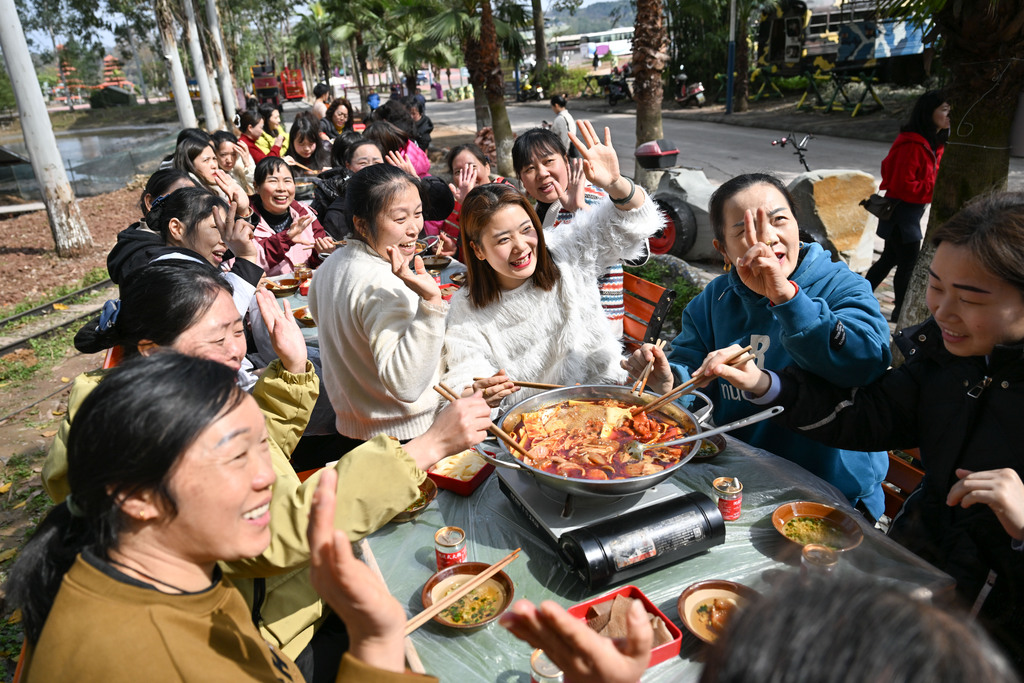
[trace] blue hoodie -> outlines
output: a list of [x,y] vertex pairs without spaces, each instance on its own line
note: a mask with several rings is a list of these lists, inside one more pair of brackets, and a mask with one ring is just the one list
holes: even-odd
[[[828,253],[815,243],[801,247],[799,264],[790,278],[800,287],[797,295],[790,301],[772,307],[767,299],[744,286],[735,270],[712,281],[684,310],[680,335],[673,340],[669,361],[678,380],[686,380],[710,352],[733,344],[753,346],[759,368],[779,371],[792,364],[815,373],[834,384],[844,387],[864,386],[881,376],[890,363],[889,328],[867,281],[842,263],[833,263]],[[885,505],[880,484],[887,471],[888,457],[880,452],[867,453],[826,447],[770,421],[765,421],[731,433],[738,438],[793,461],[840,489],[854,505],[861,500],[874,516],[881,516]],[[718,379],[706,389],[715,402],[714,421],[720,425],[758,412],[761,408],[746,401],[740,391]]]

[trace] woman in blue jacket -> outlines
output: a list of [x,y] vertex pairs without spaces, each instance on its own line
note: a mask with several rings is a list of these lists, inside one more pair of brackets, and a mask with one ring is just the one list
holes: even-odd
[[[843,387],[860,386],[879,377],[890,365],[889,330],[868,282],[841,263],[835,263],[818,244],[801,244],[791,198],[783,183],[770,174],[744,174],[726,182],[711,197],[709,212],[715,236],[714,246],[724,257],[726,274],[713,280],[683,311],[681,334],[673,341],[668,355],[646,344],[623,363],[635,375],[654,357],[657,362],[647,386],[658,392],[668,391],[674,384],[705,372],[705,359],[716,350],[735,344],[752,346],[759,368],[781,368],[793,363]],[[837,487],[861,511],[876,519],[885,508],[880,484],[888,467],[885,453],[865,453],[826,447],[768,420],[734,432],[734,436],[793,461]],[[734,387],[709,377],[715,404],[714,421],[721,424],[758,412]]]

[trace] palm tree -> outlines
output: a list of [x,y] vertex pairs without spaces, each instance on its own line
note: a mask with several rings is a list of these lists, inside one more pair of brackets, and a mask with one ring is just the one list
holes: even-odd
[[[667,56],[664,50],[667,41],[661,0],[637,0],[637,10],[633,43],[632,67],[634,76],[634,98],[637,105],[636,128],[636,143],[663,138],[661,109],[663,94],[662,74]],[[635,171],[636,178],[643,186],[646,175],[638,165]]]
[[332,33],[336,26],[336,20],[333,14],[327,11],[323,4],[319,2],[315,2],[309,5],[309,14],[303,14],[292,30],[294,45],[301,51],[319,51],[319,66],[324,82],[328,84],[331,72],[330,55],[330,41]]

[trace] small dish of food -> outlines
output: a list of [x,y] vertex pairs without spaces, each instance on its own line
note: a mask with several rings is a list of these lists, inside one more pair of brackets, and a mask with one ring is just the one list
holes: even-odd
[[678,627],[668,619],[637,586],[627,585],[606,594],[568,608],[568,614],[585,621],[592,629],[603,635],[614,638],[624,637],[625,633],[625,616],[634,601],[640,601],[649,617],[654,634],[654,640],[648,665],[650,667],[679,655],[682,641],[682,633]]
[[416,243],[415,254],[420,254],[424,252],[428,246],[426,241],[422,240],[418,240]]
[[434,481],[428,477],[419,485],[419,496],[404,510],[393,517],[391,521],[397,523],[402,523],[410,521],[421,515],[438,494],[438,488]]
[[441,488],[452,491],[458,495],[467,496],[480,486],[495,468],[472,448],[439,460],[428,472],[428,476]]
[[677,602],[678,613],[686,628],[698,638],[706,643],[714,643],[724,630],[734,611],[742,608],[749,601],[758,597],[757,592],[744,585],[724,580],[708,580],[695,583],[686,588],[680,596]]
[[[433,618],[433,621],[449,627],[461,629],[470,629],[482,627],[497,619],[509,606],[514,598],[514,584],[505,572],[500,571],[478,587]],[[434,574],[427,582],[423,589],[421,597],[424,608],[428,608],[469,581],[489,567],[488,563],[476,562],[467,562],[448,567]]]
[[694,461],[705,461],[710,460],[715,457],[726,448],[726,439],[720,434],[706,438],[702,441],[700,447],[692,459]]
[[464,286],[467,280],[467,272],[463,270],[462,272],[452,273],[449,277],[450,282],[460,287]]
[[293,315],[299,324],[308,327],[316,327],[316,324],[309,310],[308,306],[304,306],[297,308],[292,311]]
[[443,270],[445,268],[451,263],[452,259],[450,256],[443,256],[430,254],[432,255],[423,255],[422,258],[424,265],[427,269]]
[[863,541],[864,535],[859,525],[850,515],[828,505],[814,502],[800,501],[781,504],[772,514],[772,524],[779,533],[789,540],[801,546],[809,544],[818,544],[826,546],[838,552],[846,551],[855,548]]
[[280,277],[268,278],[266,281],[266,288],[272,292],[276,297],[281,298],[290,296],[298,290],[300,282],[297,278],[290,277]]

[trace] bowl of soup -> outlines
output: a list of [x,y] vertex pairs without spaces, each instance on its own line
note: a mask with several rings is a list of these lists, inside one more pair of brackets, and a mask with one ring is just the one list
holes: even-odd
[[695,636],[706,643],[714,643],[723,632],[737,611],[742,609],[747,603],[757,597],[757,593],[748,587],[731,581],[721,580],[705,580],[693,584],[686,588],[677,600],[678,613],[686,628]]
[[290,296],[298,290],[300,283],[298,279],[291,276],[281,277],[268,278],[266,281],[266,288],[272,292],[276,297],[281,298]]
[[772,513],[772,523],[776,530],[788,540],[801,546],[812,544],[824,545],[838,552],[850,550],[858,546],[864,540],[863,532],[855,520],[848,514],[826,504],[806,501],[783,503]]
[[315,327],[316,324],[309,310],[308,306],[303,306],[297,308],[292,311],[294,317],[299,324],[306,327]]
[[[448,627],[460,629],[472,629],[482,627],[496,620],[511,604],[514,598],[514,584],[505,572],[499,571],[475,589],[433,618],[433,621]],[[424,608],[428,608],[470,581],[476,576],[486,570],[490,565],[480,562],[468,562],[448,567],[434,574],[424,586],[421,597]]]
[[404,510],[398,513],[391,521],[397,523],[407,522],[414,519],[424,512],[429,505],[438,496],[438,488],[435,482],[428,477],[420,484],[418,497]]

